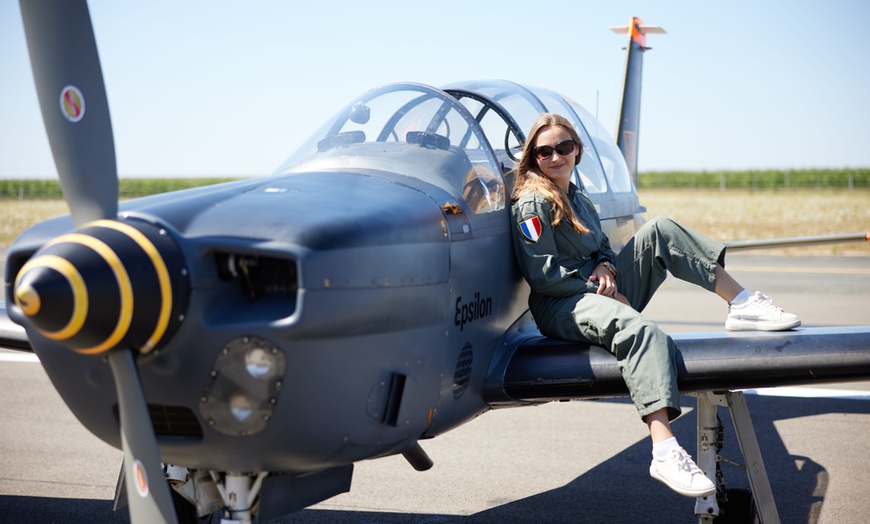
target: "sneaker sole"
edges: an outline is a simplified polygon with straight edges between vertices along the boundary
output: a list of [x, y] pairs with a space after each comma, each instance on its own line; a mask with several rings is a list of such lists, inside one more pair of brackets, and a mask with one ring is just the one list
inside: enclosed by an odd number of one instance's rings
[[725, 329], [735, 331], [782, 331], [797, 328], [802, 324], [800, 320], [776, 322], [766, 321], [755, 321], [727, 318], [725, 324]]
[[706, 490], [690, 490], [673, 484], [664, 477], [658, 474], [656, 470], [650, 467], [650, 473], [651, 477], [659, 481], [677, 493], [687, 497], [698, 498], [709, 496], [716, 492], [715, 486]]

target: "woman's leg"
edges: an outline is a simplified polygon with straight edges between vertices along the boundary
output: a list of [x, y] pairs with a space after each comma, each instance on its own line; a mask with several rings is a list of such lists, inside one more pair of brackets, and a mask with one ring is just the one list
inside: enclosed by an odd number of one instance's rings
[[644, 224], [620, 252], [617, 258], [617, 285], [619, 292], [625, 295], [635, 309], [642, 312], [669, 272], [678, 278], [698, 285], [713, 292], [717, 283], [717, 268], [721, 268], [724, 261], [724, 246], [692, 231], [667, 218], [657, 217]]
[[715, 293], [729, 303], [740, 293], [745, 289], [720, 265], [717, 263], [715, 272], [716, 276]]
[[541, 301], [531, 301], [532, 312], [542, 333], [548, 337], [585, 342], [605, 348], [615, 356], [632, 399], [641, 417], [665, 408], [671, 420], [680, 414], [679, 397], [676, 380], [676, 347], [671, 338], [652, 321], [632, 308], [608, 297], [591, 293], [581, 295], [559, 299], [548, 298]]
[[725, 326], [728, 330], [752, 330], [775, 331], [792, 329], [802, 325], [799, 318], [775, 305], [770, 298], [760, 293], [739, 295], [746, 290], [724, 269], [725, 245], [713, 241], [684, 227], [668, 218], [657, 217], [643, 225], [617, 256], [617, 287], [635, 309], [642, 312], [669, 272], [676, 277], [714, 292], [730, 304]]
[[646, 416], [644, 420], [649, 429], [653, 445], [674, 437], [669, 421], [667, 410], [661, 409]]
[[653, 441], [652, 460], [650, 466], [650, 475], [680, 494], [691, 497], [701, 497], [713, 495], [716, 489], [714, 484], [695, 463], [690, 456], [678, 443], [671, 430], [666, 411], [660, 410], [645, 417]]
[[673, 436], [669, 422], [680, 414], [679, 397], [676, 380], [677, 374], [674, 342], [658, 326], [631, 307], [606, 296], [588, 293], [583, 295], [560, 299], [537, 297], [531, 301], [532, 311], [543, 334], [552, 337], [589, 343], [603, 347], [615, 355], [632, 399], [640, 416], [648, 425], [653, 443], [653, 457], [650, 466], [650, 475], [680, 494], [692, 497], [706, 496], [715, 491], [715, 486], [700, 470]]

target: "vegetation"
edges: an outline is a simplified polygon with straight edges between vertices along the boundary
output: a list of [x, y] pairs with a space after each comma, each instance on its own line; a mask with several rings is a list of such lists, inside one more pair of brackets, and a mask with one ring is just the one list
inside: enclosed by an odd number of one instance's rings
[[[742, 189], [730, 189], [726, 191], [705, 189], [640, 189], [640, 203], [647, 208], [646, 219], [661, 215], [671, 217], [688, 227], [719, 241], [733, 241], [857, 233], [870, 231], [870, 189], [798, 189], [786, 191], [754, 191]], [[858, 242], [768, 250], [768, 254], [805, 255], [822, 255], [845, 254], [870, 256], [870, 242]]]
[[[670, 173], [642, 173], [639, 180], [641, 204], [647, 207], [646, 218], [660, 215], [669, 216], [694, 229], [720, 241], [776, 238], [865, 232], [870, 230], [870, 169], [856, 170], [771, 171]], [[8, 246], [21, 231], [42, 220], [69, 213], [56, 180], [0, 180], [0, 247]], [[119, 185], [122, 199], [131, 198], [228, 181], [233, 179], [122, 179]], [[779, 249], [774, 252], [781, 254], [845, 254], [870, 255], [870, 243], [856, 243], [810, 247]]]
[[[0, 180], [0, 237], [0, 247], [7, 246], [25, 229], [44, 220], [69, 213], [67, 205], [63, 198], [59, 180], [11, 180]], [[236, 180], [231, 178], [133, 178], [119, 180], [119, 195], [122, 200]]]
[[[235, 180], [235, 178], [129, 178], [119, 180], [119, 194], [121, 199], [127, 199], [225, 182]], [[58, 199], [63, 198], [60, 184], [57, 179], [47, 180], [30, 180], [11, 179], [7, 180], [0, 180], [0, 200], [12, 199], [23, 200], [35, 200]]]
[[640, 173], [638, 179], [638, 189], [671, 189], [675, 188], [698, 189], [748, 189], [771, 190], [839, 188], [843, 189], [870, 188], [870, 169], [815, 169], [811, 170], [750, 170], [746, 171], [652, 172]]
[[[812, 169], [808, 170], [766, 170], [682, 172], [678, 171], [639, 173], [638, 186], [641, 191], [647, 189], [739, 189], [762, 190], [817, 189], [870, 189], [870, 169]], [[120, 199], [133, 198], [235, 180], [231, 178], [130, 178], [119, 180]], [[0, 199], [39, 200], [63, 198], [58, 180], [11, 180], [0, 180]]]

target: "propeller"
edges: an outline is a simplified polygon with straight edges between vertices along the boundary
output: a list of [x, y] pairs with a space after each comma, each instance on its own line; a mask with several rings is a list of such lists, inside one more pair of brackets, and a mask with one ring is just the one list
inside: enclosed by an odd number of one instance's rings
[[117, 214], [118, 185], [112, 128], [101, 69], [88, 9], [85, 1], [41, 0], [27, 1], [21, 0], [20, 5], [37, 92], [42, 114], [64, 195], [69, 205], [74, 223], [77, 227], [89, 221], [104, 218], [115, 218]]
[[[88, 8], [85, 0], [21, 0], [20, 5], [33, 72], [42, 114], [64, 195], [70, 208], [74, 225], [79, 228], [94, 221], [111, 222], [117, 218], [118, 184], [112, 130], [103, 78]], [[118, 398], [126, 487], [131, 517], [134, 522], [177, 522], [157, 443], [137, 369], [132, 345], [106, 343], [91, 354], [106, 354], [114, 377]], [[50, 287], [51, 269], [59, 270], [75, 282], [77, 273], [70, 265], [53, 256], [46, 256], [42, 265], [26, 273], [22, 267], [13, 292], [17, 304], [30, 316], [37, 317], [53, 307], [45, 290]], [[75, 311], [87, 311], [88, 292], [74, 296]], [[72, 320], [63, 331], [76, 331], [78, 327]], [[161, 316], [160, 322], [165, 325], [168, 314]], [[150, 339], [145, 351], [154, 347]]]

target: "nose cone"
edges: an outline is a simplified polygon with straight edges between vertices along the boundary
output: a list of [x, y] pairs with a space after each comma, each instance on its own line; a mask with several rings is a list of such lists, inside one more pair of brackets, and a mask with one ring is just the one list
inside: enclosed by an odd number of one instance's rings
[[188, 293], [188, 285], [181, 252], [166, 231], [148, 223], [137, 221], [124, 222], [101, 220], [89, 224], [77, 232], [59, 237], [48, 243], [20, 269], [14, 284], [13, 296], [16, 303], [33, 327], [46, 337], [62, 343], [80, 354], [99, 354], [120, 347], [135, 349], [145, 353], [165, 342], [182, 321]]
[[22, 282], [20, 286], [16, 289], [15, 301], [26, 315], [34, 319], [35, 323], [40, 324], [39, 320], [36, 320], [37, 316], [40, 311], [41, 303], [40, 296], [37, 290], [32, 287], [30, 282]]
[[84, 319], [84, 314], [87, 310], [87, 294], [83, 292], [83, 284], [81, 276], [73, 265], [66, 260], [55, 255], [49, 255], [26, 265], [19, 274], [14, 291], [15, 302], [34, 325], [42, 332], [51, 338], [60, 339], [68, 338], [69, 333], [79, 330]]

